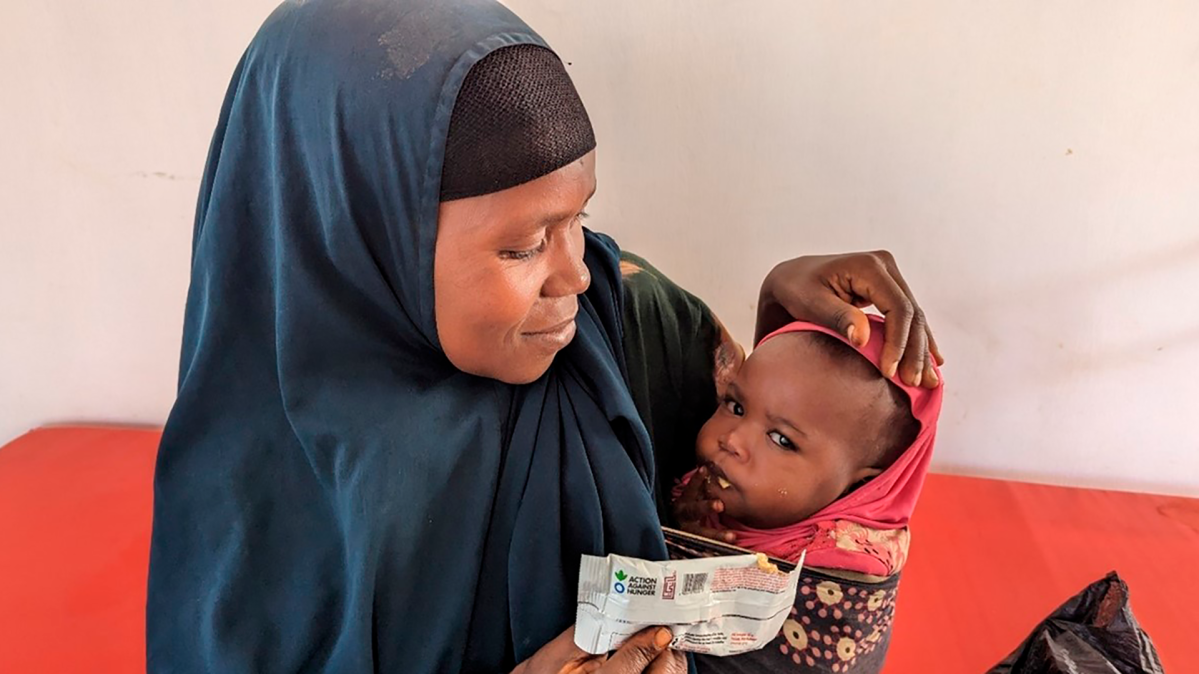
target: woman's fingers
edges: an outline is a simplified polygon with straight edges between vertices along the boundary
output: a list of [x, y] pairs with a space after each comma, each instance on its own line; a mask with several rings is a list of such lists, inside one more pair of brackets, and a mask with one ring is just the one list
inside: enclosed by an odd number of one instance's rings
[[945, 360], [940, 350], [930, 326], [927, 329], [930, 352], [937, 366], [944, 366]]
[[[856, 306], [862, 300], [843, 296], [839, 289], [830, 286], [831, 292], [826, 291], [819, 295], [810, 298], [807, 303], [809, 311], [812, 315], [811, 321], [828, 327], [843, 335], [856, 347], [862, 347], [868, 342], [870, 333], [870, 323], [865, 313]], [[871, 302], [865, 302], [867, 307]]]
[[611, 656], [587, 654], [574, 643], [574, 625], [537, 651], [530, 659], [520, 663], [511, 674], [686, 674], [687, 666], [685, 657], [668, 649], [673, 637], [671, 631], [664, 627], [648, 628], [630, 638]]
[[881, 360], [882, 372], [889, 377], [897, 376], [910, 385], [921, 385], [929, 354], [927, 324], [923, 313], [899, 271], [892, 255], [885, 250], [859, 256], [844, 274], [839, 275], [845, 288], [833, 288], [840, 298], [847, 296], [855, 300], [862, 298], [871, 302], [885, 317], [885, 341]]
[[[844, 301], [854, 306], [872, 304], [887, 317], [885, 327], [886, 333], [881, 365], [884, 373], [889, 377], [897, 376], [910, 385], [937, 386], [941, 382], [931, 363], [943, 364], [944, 359], [934, 339], [924, 313], [890, 253], [885, 250], [854, 257], [856, 263], [847, 265], [844, 273], [829, 273], [831, 294], [826, 300]], [[856, 345], [862, 345], [866, 339], [858, 340], [858, 328], [855, 324], [854, 335], [848, 337]]]
[[573, 672], [569, 674], [594, 674], [601, 671], [602, 668], [606, 661], [606, 656], [595, 656], [595, 657], [584, 662]]
[[660, 655], [651, 663], [650, 667], [646, 670], [647, 674], [686, 674], [688, 670], [686, 657], [683, 653], [671, 650], [668, 650]]
[[937, 368], [945, 362], [931, 330], [926, 327], [928, 342], [929, 355], [925, 367], [924, 376], [920, 385], [930, 389], [935, 388], [941, 384], [941, 382]]
[[662, 627], [644, 629], [630, 638], [596, 671], [603, 674], [640, 674], [647, 671], [656, 673], [666, 672], [683, 674], [686, 670], [685, 662], [682, 670], [673, 669], [648, 669], [666, 650], [674, 637], [668, 628]]
[[912, 385], [921, 385], [927, 388], [935, 388], [939, 383], [939, 377], [932, 365], [934, 363], [939, 366], [944, 364], [944, 358], [937, 345], [930, 326], [911, 289], [891, 254], [885, 251], [875, 253], [885, 265], [886, 269], [914, 309], [908, 345], [905, 351], [904, 363], [900, 369], [903, 380]]
[[888, 264], [889, 254], [883, 251], [866, 255], [855, 271], [846, 276], [854, 295], [866, 298], [886, 317], [885, 328], [885, 340], [881, 363], [884, 376], [893, 377], [898, 373], [904, 357], [908, 350], [914, 320], [918, 312], [918, 308], [894, 277]]
[[860, 309], [872, 304], [887, 317], [881, 367], [888, 377], [898, 376], [907, 383], [933, 387], [940, 383], [931, 363], [942, 364], [944, 360], [915, 296], [900, 272], [893, 256], [887, 250], [869, 253], [801, 257], [778, 264], [763, 282], [759, 308], [757, 340], [786, 323], [789, 317], [815, 322], [836, 330], [856, 346], [864, 346], [870, 337], [871, 323]]
[[932, 359], [931, 354], [925, 365], [923, 377], [920, 385], [929, 389], [933, 389], [940, 385], [940, 380]]
[[899, 369], [900, 378], [906, 383], [913, 386], [920, 386], [929, 357], [927, 333], [923, 314], [917, 307], [911, 320], [908, 335], [908, 340]]
[[511, 674], [592, 674], [599, 671], [605, 660], [605, 656], [589, 654], [578, 647], [574, 641], [574, 624], [572, 626], [538, 650], [531, 658], [517, 665]]

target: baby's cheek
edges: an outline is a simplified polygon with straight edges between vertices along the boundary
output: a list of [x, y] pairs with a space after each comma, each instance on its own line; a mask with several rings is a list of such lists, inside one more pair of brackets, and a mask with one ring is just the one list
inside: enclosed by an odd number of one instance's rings
[[747, 506], [743, 498], [738, 495], [729, 494], [722, 496], [721, 500], [724, 505], [723, 514], [734, 519], [741, 521], [746, 521], [752, 519], [753, 509]]
[[794, 485], [776, 483], [762, 495], [755, 507], [759, 518], [770, 520], [773, 526], [781, 526], [793, 524], [803, 518], [803, 513], [808, 495]]
[[713, 423], [710, 419], [701, 429], [696, 441], [696, 445], [695, 449], [697, 458], [700, 462], [705, 462], [713, 459], [716, 449], [716, 434], [713, 428]]
[[736, 494], [737, 500], [736, 508], [740, 511], [740, 518], [743, 519], [759, 521], [763, 519], [769, 519], [772, 513], [777, 512], [782, 501], [771, 490], [755, 484], [756, 488], [747, 490]]

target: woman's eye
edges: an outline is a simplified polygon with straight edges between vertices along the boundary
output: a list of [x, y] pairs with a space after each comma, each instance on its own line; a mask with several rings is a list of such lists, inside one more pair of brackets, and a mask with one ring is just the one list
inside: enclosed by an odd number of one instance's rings
[[787, 437], [776, 431], [770, 431], [768, 434], [771, 440], [781, 447], [787, 449], [795, 449], [794, 445]]
[[535, 248], [527, 250], [517, 251], [501, 251], [500, 255], [503, 259], [519, 261], [526, 261], [533, 258], [544, 250], [547, 242], [543, 239], [541, 243]]
[[739, 403], [732, 399], [725, 399], [725, 409], [736, 416], [744, 416], [744, 408]]
[[572, 218], [567, 227], [567, 231], [574, 232], [583, 227], [585, 222], [590, 216], [585, 211], [581, 211]]

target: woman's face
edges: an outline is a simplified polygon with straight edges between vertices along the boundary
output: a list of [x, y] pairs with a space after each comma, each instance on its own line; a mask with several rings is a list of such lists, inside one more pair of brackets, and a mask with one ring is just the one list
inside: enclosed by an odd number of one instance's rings
[[459, 370], [513, 384], [530, 383], [542, 375], [549, 367], [555, 355], [574, 338], [578, 296], [588, 288], [591, 279], [584, 263], [583, 212], [596, 187], [594, 150], [581, 159], [536, 180], [495, 193], [441, 203], [439, 211], [434, 270], [435, 314], [440, 343], [447, 357]]

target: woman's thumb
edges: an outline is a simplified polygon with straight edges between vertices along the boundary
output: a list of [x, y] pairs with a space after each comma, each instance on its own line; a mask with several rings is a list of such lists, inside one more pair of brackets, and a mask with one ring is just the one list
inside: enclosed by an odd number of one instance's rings
[[796, 318], [821, 325], [833, 330], [844, 336], [855, 347], [861, 348], [869, 341], [871, 326], [865, 312], [829, 292], [809, 301], [810, 316]]
[[601, 671], [605, 674], [640, 674], [667, 648], [673, 639], [673, 635], [670, 630], [664, 627], [646, 629], [627, 640], [611, 657]]

